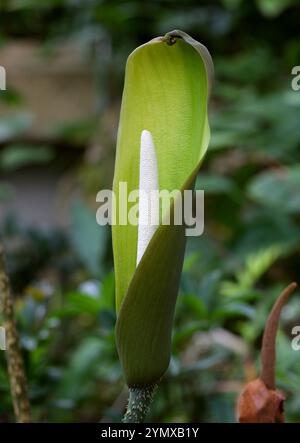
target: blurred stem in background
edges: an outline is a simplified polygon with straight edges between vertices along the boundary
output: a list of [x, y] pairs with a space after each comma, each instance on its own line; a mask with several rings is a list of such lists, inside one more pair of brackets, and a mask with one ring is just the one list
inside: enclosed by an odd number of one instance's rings
[[30, 408], [27, 391], [27, 383], [22, 355], [19, 343], [19, 336], [17, 330], [14, 312], [13, 299], [10, 289], [9, 280], [5, 270], [4, 253], [3, 249], [0, 244], [0, 293], [1, 309], [3, 317], [6, 337], [6, 352], [12, 399], [13, 403], [16, 420], [17, 422], [22, 423], [30, 422]]

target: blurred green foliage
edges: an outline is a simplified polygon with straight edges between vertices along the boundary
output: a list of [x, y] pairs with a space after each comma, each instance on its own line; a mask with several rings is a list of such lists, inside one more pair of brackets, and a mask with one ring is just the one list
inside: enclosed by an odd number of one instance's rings
[[[159, 1], [57, 0], [2, 0], [0, 8], [0, 42], [2, 46], [14, 39], [35, 39], [42, 43], [46, 58], [61, 41], [71, 40], [79, 44], [95, 68], [95, 95], [99, 96], [97, 116], [73, 126], [62, 127], [58, 134], [61, 140], [80, 152], [80, 166], [74, 164], [74, 174], [84, 196], [72, 205], [70, 230], [45, 230], [20, 224], [17, 214], [4, 217], [1, 228], [1, 237], [7, 248], [8, 267], [16, 297], [16, 307], [29, 381], [34, 420], [39, 421], [75, 421], [120, 420], [124, 408], [126, 395], [114, 341], [114, 283], [109, 230], [96, 226], [94, 201], [96, 193], [103, 185], [111, 182], [116, 126], [126, 57], [135, 46], [174, 28], [181, 28], [208, 46], [214, 58], [216, 77], [211, 106], [212, 143], [197, 182], [197, 188], [206, 190], [205, 235], [189, 239], [176, 312], [172, 361], [153, 405], [150, 421], [235, 421], [235, 402], [243, 383], [257, 373], [261, 338], [267, 315], [283, 286], [299, 277], [300, 246], [299, 197], [300, 173], [300, 93], [291, 90], [291, 68], [300, 64], [299, 20], [300, 6], [296, 0]], [[17, 91], [8, 91], [0, 97], [16, 111], [15, 115], [0, 120], [0, 169], [6, 180], [0, 179], [0, 204], [14, 192], [9, 182], [9, 173], [31, 164], [50, 164], [61, 159], [51, 144], [42, 144], [36, 154], [24, 135], [31, 123], [30, 113], [17, 113], [22, 100]], [[291, 349], [291, 328], [300, 324], [299, 291], [284, 310], [277, 346], [277, 385], [287, 393], [286, 412], [288, 421], [300, 421], [300, 353]], [[0, 420], [9, 421], [13, 419], [4, 355], [0, 353]], [[105, 153], [90, 161], [87, 154], [95, 136], [105, 148]]]

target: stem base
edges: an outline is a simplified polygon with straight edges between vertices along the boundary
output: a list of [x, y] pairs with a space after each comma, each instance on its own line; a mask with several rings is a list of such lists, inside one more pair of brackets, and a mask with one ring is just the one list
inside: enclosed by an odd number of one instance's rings
[[123, 419], [123, 423], [142, 423], [144, 420], [148, 412], [157, 388], [156, 384], [151, 385], [147, 385], [142, 387], [133, 387], [129, 388], [129, 399], [127, 409]]

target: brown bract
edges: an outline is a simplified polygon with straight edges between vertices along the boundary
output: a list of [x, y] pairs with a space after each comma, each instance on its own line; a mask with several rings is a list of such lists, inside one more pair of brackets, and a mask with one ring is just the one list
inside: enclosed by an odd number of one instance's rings
[[262, 381], [259, 378], [247, 384], [241, 394], [238, 404], [238, 419], [240, 423], [284, 423], [284, 403], [285, 397], [280, 391], [268, 389]]
[[274, 305], [268, 317], [265, 328], [262, 342], [261, 355], [261, 373], [259, 378], [252, 381], [247, 384], [241, 394], [238, 403], [238, 419], [240, 423], [284, 423], [284, 402], [285, 398], [283, 394], [276, 390], [275, 381], [276, 345], [276, 337], [281, 311], [288, 299], [297, 287], [297, 283], [293, 282], [283, 290]]

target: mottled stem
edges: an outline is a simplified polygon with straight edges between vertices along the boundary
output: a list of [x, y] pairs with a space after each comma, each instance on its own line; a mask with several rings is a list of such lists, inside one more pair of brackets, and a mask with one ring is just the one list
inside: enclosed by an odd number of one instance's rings
[[142, 387], [135, 387], [129, 388], [129, 399], [126, 413], [125, 414], [123, 420], [124, 423], [142, 423], [144, 420], [149, 410], [155, 393], [157, 388], [156, 384], [151, 385], [147, 385]]
[[25, 373], [23, 360], [19, 343], [19, 338], [16, 326], [12, 294], [10, 289], [9, 280], [5, 270], [4, 253], [2, 248], [0, 245], [0, 306], [3, 317], [6, 340], [6, 353], [11, 391], [11, 393], [16, 420], [17, 422], [22, 423], [30, 422], [30, 409], [27, 391], [27, 383]]
[[293, 293], [297, 286], [297, 283], [294, 282], [289, 285], [280, 295], [273, 307], [267, 321], [263, 337], [261, 355], [261, 359], [262, 367], [260, 379], [262, 380], [267, 388], [273, 390], [275, 389], [275, 371], [276, 349], [276, 337], [280, 315], [282, 309], [291, 294]]

